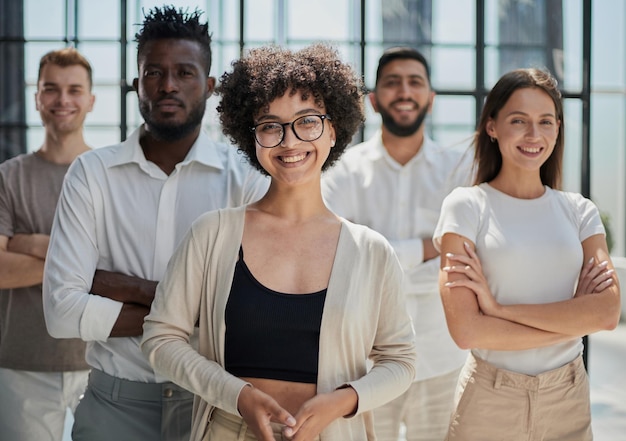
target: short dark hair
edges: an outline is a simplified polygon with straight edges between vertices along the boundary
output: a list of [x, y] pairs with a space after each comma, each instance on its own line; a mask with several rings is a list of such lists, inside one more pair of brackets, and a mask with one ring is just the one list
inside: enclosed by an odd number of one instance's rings
[[476, 171], [475, 184], [492, 181], [502, 169], [502, 156], [497, 141], [493, 142], [486, 130], [489, 120], [495, 119], [515, 91], [525, 88], [533, 88], [542, 90], [548, 94], [554, 103], [556, 118], [560, 122], [557, 139], [553, 152], [540, 169], [541, 180], [543, 184], [555, 189], [561, 188], [563, 154], [564, 150], [564, 136], [565, 130], [562, 97], [558, 87], [558, 83], [554, 76], [548, 71], [535, 68], [513, 70], [503, 75], [494, 86], [487, 96], [475, 134], [473, 143], [475, 150], [474, 164]]
[[197, 42], [201, 46], [205, 61], [207, 76], [210, 70], [212, 60], [211, 45], [211, 37], [208, 30], [208, 23], [201, 24], [199, 18], [204, 13], [196, 8], [193, 12], [188, 12], [188, 9], [178, 8], [171, 5], [160, 7], [155, 7], [149, 10], [148, 14], [144, 14], [144, 21], [140, 30], [135, 36], [135, 40], [138, 44], [137, 52], [139, 57], [147, 43], [151, 41], [165, 39], [183, 39]]
[[88, 60], [76, 49], [72, 47], [68, 47], [57, 50], [54, 50], [47, 53], [40, 59], [37, 83], [41, 78], [41, 74], [44, 67], [49, 64], [57, 65], [61, 67], [67, 67], [75, 65], [82, 66], [87, 71], [89, 83], [89, 89], [91, 90], [93, 81], [92, 76], [92, 68]]
[[375, 84], [377, 85], [384, 67], [389, 63], [396, 60], [412, 59], [417, 61], [425, 67], [428, 82], [430, 85], [430, 67], [425, 57], [418, 51], [412, 47], [404, 46], [399, 46], [395, 47], [391, 47], [385, 50], [379, 60], [379, 61], [376, 73], [376, 80]]
[[324, 44], [314, 44], [298, 51], [293, 51], [275, 46], [268, 46], [250, 50], [247, 55], [232, 63], [233, 70], [223, 74], [216, 91], [222, 98], [217, 108], [224, 134], [230, 138], [247, 157], [251, 164], [263, 173], [267, 174], [256, 157], [256, 146], [252, 127], [259, 112], [267, 108], [271, 102], [287, 93], [291, 95], [299, 93], [306, 99], [311, 96], [319, 106], [324, 106], [335, 130], [336, 142], [322, 168], [324, 171], [339, 158], [364, 120], [364, 89], [361, 77], [346, 63], [342, 62], [336, 50]]

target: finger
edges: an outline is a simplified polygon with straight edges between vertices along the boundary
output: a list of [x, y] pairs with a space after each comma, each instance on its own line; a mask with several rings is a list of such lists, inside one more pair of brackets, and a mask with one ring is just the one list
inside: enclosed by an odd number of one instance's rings
[[613, 277], [614, 271], [612, 269], [605, 272], [596, 278], [594, 279], [592, 292], [600, 292], [612, 285], [614, 281]]
[[454, 265], [452, 266], [447, 266], [442, 268], [442, 270], [448, 273], [456, 273], [463, 274], [469, 279], [474, 280], [478, 280], [479, 278], [476, 271], [469, 265]]

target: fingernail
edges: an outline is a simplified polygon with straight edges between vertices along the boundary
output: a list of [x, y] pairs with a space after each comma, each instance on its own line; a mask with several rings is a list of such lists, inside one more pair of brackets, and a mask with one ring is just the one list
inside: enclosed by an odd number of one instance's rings
[[454, 284], [454, 282], [447, 282], [443, 285], [447, 287], [455, 285]]
[[449, 257], [450, 258], [455, 256], [451, 253], [446, 253], [446, 257]]
[[441, 269], [444, 271], [450, 271], [450, 267], [448, 266], [444, 267]]
[[286, 437], [291, 437], [293, 433], [293, 429], [289, 427], [286, 427], [283, 432]]
[[608, 265], [608, 261], [604, 261], [600, 263], [599, 266], [604, 267], [606, 267]]
[[614, 273], [615, 272], [614, 269], [610, 269], [605, 272], [606, 275], [610, 275]]
[[593, 257], [588, 261], [588, 265], [589, 264], [593, 263], [594, 259]]
[[[294, 417], [291, 416], [287, 418], [286, 423], [288, 426], [292, 426], [296, 424], [296, 421]], [[285, 429], [288, 430], [291, 432], [293, 430], [290, 428]]]
[[463, 242], [465, 247], [468, 248], [470, 248], [470, 246], [468, 242], [465, 241]]

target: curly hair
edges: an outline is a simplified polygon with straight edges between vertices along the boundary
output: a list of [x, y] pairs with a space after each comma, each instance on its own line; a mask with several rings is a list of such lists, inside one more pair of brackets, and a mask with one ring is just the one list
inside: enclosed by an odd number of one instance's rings
[[336, 50], [324, 44], [314, 44], [298, 51], [294, 51], [274, 46], [268, 46], [250, 50], [247, 55], [232, 63], [233, 70], [223, 74], [216, 90], [221, 99], [217, 107], [224, 134], [246, 155], [250, 163], [260, 171], [267, 175], [257, 158], [255, 139], [251, 129], [259, 112], [268, 108], [271, 102], [287, 93], [294, 95], [299, 92], [305, 100], [311, 95], [318, 106], [323, 106], [330, 117], [336, 133], [336, 142], [322, 168], [326, 170], [339, 158], [349, 144], [354, 134], [364, 120], [364, 88], [362, 80], [348, 64], [341, 61]]
[[494, 144], [486, 130], [489, 120], [497, 118], [499, 112], [506, 104], [515, 91], [525, 88], [532, 88], [544, 91], [553, 101], [555, 108], [555, 117], [560, 123], [555, 147], [551, 155], [540, 168], [541, 183], [555, 189], [561, 188], [565, 127], [562, 98], [556, 78], [548, 71], [535, 68], [526, 68], [511, 71], [503, 75], [494, 86], [487, 96], [475, 134], [473, 143], [475, 150], [474, 166], [476, 170], [474, 184], [491, 181], [498, 175], [502, 166], [502, 156], [498, 145]]
[[197, 42], [202, 49], [207, 75], [210, 70], [212, 60], [211, 45], [211, 37], [208, 31], [208, 23], [201, 24], [199, 19], [203, 12], [197, 9], [190, 13], [187, 9], [180, 8], [176, 9], [173, 5], [168, 6], [164, 5], [162, 8], [154, 7], [145, 15], [141, 30], [135, 34], [135, 40], [138, 44], [137, 51], [139, 57], [141, 55], [146, 44], [151, 41], [165, 39], [183, 39]]

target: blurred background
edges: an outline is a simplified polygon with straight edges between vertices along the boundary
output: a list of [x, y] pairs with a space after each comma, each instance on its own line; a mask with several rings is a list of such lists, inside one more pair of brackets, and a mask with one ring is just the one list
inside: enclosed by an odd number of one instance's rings
[[[583, 193], [598, 205], [604, 218], [615, 263], [626, 286], [626, 146], [626, 0], [228, 0], [164, 1], [187, 10], [204, 10], [203, 20], [208, 20], [213, 39], [212, 75], [218, 79], [243, 52], [258, 45], [275, 44], [296, 48], [318, 41], [330, 42], [363, 75], [367, 86], [372, 87], [379, 56], [387, 46], [410, 45], [422, 51], [431, 62], [433, 88], [438, 92], [433, 111], [427, 122], [430, 136], [448, 148], [467, 149], [486, 93], [503, 73], [519, 67], [545, 67], [557, 77], [564, 97], [566, 138], [564, 189]], [[135, 35], [146, 11], [165, 2], [144, 0], [0, 0], [0, 161], [39, 148], [44, 134], [34, 100], [39, 59], [46, 51], [74, 45], [89, 59], [94, 69], [95, 108], [86, 121], [86, 141], [95, 148], [121, 141], [141, 123], [136, 96], [130, 84], [137, 73]], [[595, 438], [602, 441], [623, 439], [626, 428], [626, 385], [621, 367], [626, 356], [626, 329], [623, 324], [617, 332], [595, 334], [591, 339], [590, 369]], [[215, 138], [223, 138], [214, 109], [218, 100], [214, 96], [209, 102], [204, 120], [205, 129]], [[369, 137], [381, 121], [368, 105], [367, 122], [353, 142]]]

